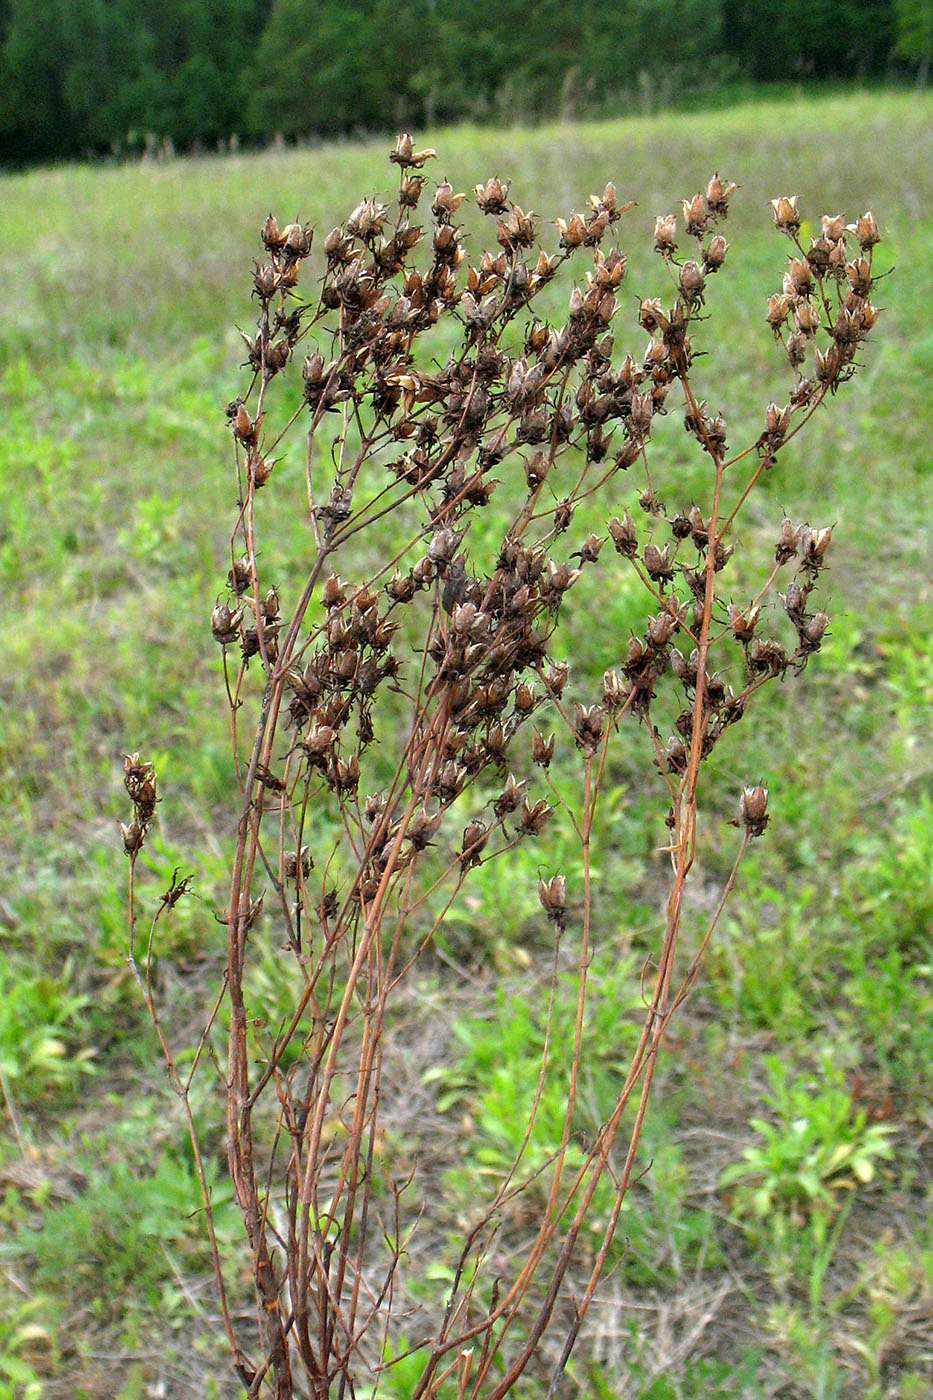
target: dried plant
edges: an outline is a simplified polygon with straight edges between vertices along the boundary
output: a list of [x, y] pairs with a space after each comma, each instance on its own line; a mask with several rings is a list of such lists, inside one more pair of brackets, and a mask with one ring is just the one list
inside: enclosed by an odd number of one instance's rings
[[[299, 292], [313, 231], [267, 219], [253, 282], [259, 317], [247, 344], [250, 386], [229, 405], [237, 496], [228, 587], [210, 621], [224, 657], [239, 805], [230, 873], [225, 977], [213, 1013], [184, 1076], [164, 1037], [146, 961], [138, 976], [202, 1161], [188, 1091], [223, 1025], [229, 1168], [247, 1236], [257, 1313], [252, 1339], [239, 1334], [215, 1243], [216, 1280], [236, 1369], [248, 1395], [347, 1397], [377, 1391], [404, 1332], [425, 1362], [410, 1396], [499, 1399], [518, 1390], [548, 1328], [559, 1331], [548, 1394], [553, 1396], [604, 1269], [633, 1172], [658, 1052], [671, 1019], [690, 992], [748, 843], [766, 830], [768, 791], [752, 782], [739, 796], [735, 861], [704, 932], [681, 947], [685, 890], [696, 850], [699, 778], [713, 749], [768, 682], [803, 670], [829, 625], [814, 597], [833, 531], [783, 519], [756, 585], [729, 594], [738, 516], [781, 450], [855, 371], [857, 353], [879, 314], [871, 300], [875, 220], [824, 216], [821, 236], [803, 246], [796, 198], [774, 200], [774, 222], [793, 247], [781, 289], [768, 299], [767, 322], [791, 369], [787, 405], [768, 404], [759, 436], [739, 450], [727, 446], [727, 425], [694, 390], [694, 337], [707, 316], [704, 296], [730, 251], [721, 229], [736, 187], [716, 176], [675, 215], [657, 218], [654, 239], [671, 294], [640, 301], [641, 354], [617, 354], [613, 330], [627, 260], [614, 241], [625, 211], [612, 184], [557, 226], [553, 252], [538, 245], [539, 218], [521, 208], [497, 176], [473, 190], [495, 245], [470, 261], [457, 215], [466, 198], [445, 181], [431, 190], [421, 169], [433, 155], [401, 136], [391, 158], [402, 172], [394, 205], [367, 197], [326, 237], [320, 290], [306, 301]], [[541, 875], [538, 896], [554, 931], [553, 1003], [559, 957], [576, 969], [573, 1060], [557, 1067], [546, 1047], [525, 1145], [549, 1075], [565, 1076], [564, 1128], [544, 1168], [517, 1159], [476, 1206], [442, 1288], [412, 1316], [402, 1277], [424, 1202], [410, 1163], [395, 1163], [379, 1117], [386, 1017], [474, 868], [501, 860], [520, 843], [538, 842], [547, 868], [547, 823], [558, 808], [576, 836], [583, 879], [572, 889], [562, 872]], [[643, 970], [644, 1023], [615, 1105], [583, 1150], [569, 1150], [587, 1054], [586, 1011], [594, 944], [592, 834], [613, 751], [641, 746], [667, 808], [669, 883], [662, 941]], [[627, 571], [644, 593], [644, 620], [595, 694], [575, 694], [570, 662], [559, 655], [562, 602], [587, 571]], [[298, 432], [306, 433], [307, 572], [284, 600], [263, 564], [268, 496], [290, 484], [275, 455]], [[656, 419], [675, 412], [707, 465], [707, 498], [670, 510], [648, 456]], [[156, 810], [156, 773], [135, 754], [126, 759], [131, 932], [136, 918], [132, 871]], [[270, 941], [283, 945], [290, 990], [278, 1024], [265, 1026], [250, 1012], [250, 970]], [[573, 531], [574, 517], [611, 509], [628, 471], [640, 473], [637, 513], [610, 514], [603, 533]], [[544, 290], [585, 263], [557, 324], [535, 314]], [[273, 419], [274, 390], [303, 356], [301, 404]], [[186, 890], [176, 881], [163, 898], [152, 929]], [[512, 1228], [533, 1189], [534, 1227]], [[608, 1205], [593, 1236], [594, 1197], [608, 1186]], [[509, 1232], [509, 1251], [491, 1254], [499, 1231]]]

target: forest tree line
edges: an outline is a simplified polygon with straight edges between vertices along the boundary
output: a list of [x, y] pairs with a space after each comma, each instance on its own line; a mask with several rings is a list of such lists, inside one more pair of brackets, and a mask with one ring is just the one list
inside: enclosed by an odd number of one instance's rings
[[292, 140], [403, 127], [426, 128], [455, 119], [498, 120], [600, 115], [675, 103], [738, 80], [765, 82], [926, 77], [933, 40], [933, 0], [589, 0], [585, 6], [574, 0], [457, 0], [236, 0], [166, 0], [145, 8], [135, 0], [0, 0], [0, 164], [16, 165], [94, 155], [129, 154], [160, 141], [186, 151], [234, 141]]

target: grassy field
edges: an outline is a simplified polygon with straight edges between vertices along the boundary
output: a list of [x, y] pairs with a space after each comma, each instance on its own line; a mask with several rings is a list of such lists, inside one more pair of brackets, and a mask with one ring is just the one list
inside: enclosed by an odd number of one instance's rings
[[[767, 1395], [792, 1400], [921, 1400], [933, 1387], [933, 890], [930, 424], [933, 416], [933, 100], [920, 94], [852, 96], [533, 131], [454, 129], [429, 135], [457, 189], [499, 172], [521, 205], [565, 216], [610, 177], [637, 206], [623, 224], [632, 330], [638, 298], [658, 288], [650, 247], [654, 220], [718, 171], [741, 184], [730, 215], [731, 258], [714, 291], [730, 333], [710, 343], [701, 392], [742, 434], [788, 381], [763, 317], [767, 294], [778, 289], [786, 250], [772, 226], [769, 198], [795, 192], [812, 229], [822, 213], [874, 211], [883, 233], [882, 317], [858, 379], [767, 477], [749, 523], [767, 541], [782, 513], [836, 526], [830, 588], [831, 635], [801, 684], [773, 689], [756, 725], [730, 742], [712, 777], [714, 807], [750, 777], [771, 787], [773, 826], [751, 860], [665, 1063], [646, 1144], [654, 1163], [625, 1218], [630, 1243], [569, 1373], [566, 1394], [617, 1400], [719, 1400]], [[194, 873], [198, 894], [158, 955], [158, 977], [181, 1044], [199, 1020], [223, 958], [218, 924], [231, 795], [222, 679], [208, 619], [225, 574], [230, 493], [225, 404], [242, 387], [240, 325], [248, 327], [251, 262], [266, 213], [311, 220], [325, 233], [364, 195], [390, 187], [385, 143], [129, 167], [49, 169], [0, 180], [0, 232], [8, 290], [0, 307], [0, 571], [7, 597], [0, 689], [0, 1071], [0, 1400], [234, 1397], [217, 1325], [186, 1142], [125, 958], [124, 863], [115, 819], [126, 816], [120, 753], [138, 749], [157, 763], [165, 796], [147, 869], [160, 890], [176, 866]], [[396, 1033], [399, 1045], [434, 1045], [453, 1005], [458, 1026], [442, 1063], [412, 1056], [412, 1097], [442, 1108], [437, 1133], [454, 1138], [470, 1122], [465, 1153], [440, 1182], [453, 1222], [485, 1154], [509, 1150], [507, 1093], [521, 1094], [541, 1027], [509, 993], [527, 986], [541, 929], [534, 869], [518, 869], [508, 899], [490, 882], [451, 925], [449, 949]], [[620, 773], [601, 861], [603, 918], [619, 939], [619, 973], [603, 987], [608, 1039], [658, 925], [658, 815], [633, 771]], [[609, 601], [596, 639], [581, 609], [576, 665], [599, 674], [627, 617]], [[222, 1239], [235, 1246], [239, 1227], [220, 1179], [215, 1192]], [[723, 870], [712, 824], [701, 848], [700, 886]], [[282, 573], [305, 546], [299, 525], [283, 543]], [[609, 1043], [591, 1088], [596, 1101], [615, 1064]], [[202, 1109], [220, 1161], [216, 1104]], [[404, 1370], [379, 1393], [405, 1400]]]

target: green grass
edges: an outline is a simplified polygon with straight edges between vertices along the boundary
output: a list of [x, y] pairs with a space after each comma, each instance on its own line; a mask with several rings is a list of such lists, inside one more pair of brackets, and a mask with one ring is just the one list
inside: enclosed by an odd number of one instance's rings
[[[762, 317], [766, 295], [779, 287], [784, 250], [771, 225], [769, 198], [797, 192], [806, 217], [873, 207], [884, 234], [883, 315], [859, 378], [770, 473], [749, 514], [750, 547], [766, 549], [782, 512], [836, 526], [829, 582], [832, 634], [802, 683], [773, 692], [753, 727], [739, 726], [708, 781], [712, 808], [724, 811], [744, 779], [767, 781], [775, 820], [751, 858], [663, 1074], [649, 1140], [657, 1165], [640, 1189], [618, 1288], [649, 1287], [661, 1303], [592, 1376], [581, 1353], [572, 1372], [582, 1393], [650, 1399], [763, 1393], [784, 1377], [786, 1396], [915, 1397], [931, 1382], [931, 1336], [920, 1320], [931, 1296], [928, 1153], [918, 1146], [933, 1084], [931, 845], [930, 448], [933, 371], [933, 102], [923, 94], [851, 94], [560, 128], [432, 131], [444, 173], [463, 189], [498, 171], [523, 206], [564, 216], [609, 178], [637, 205], [621, 226], [630, 269], [617, 336], [640, 349], [635, 299], [662, 289], [649, 244], [654, 221], [718, 170], [742, 184], [729, 218], [730, 262], [710, 292], [729, 333], [704, 346], [700, 390], [742, 436], [788, 382]], [[241, 387], [239, 325], [248, 326], [250, 268], [265, 214], [312, 219], [323, 235], [364, 195], [390, 186], [383, 146], [345, 143], [313, 150], [134, 167], [71, 167], [3, 177], [0, 222], [7, 292], [0, 310], [0, 574], [7, 596], [0, 703], [4, 801], [0, 809], [0, 1055], [7, 1101], [0, 1133], [0, 1286], [11, 1300], [0, 1328], [0, 1396], [133, 1396], [160, 1382], [170, 1397], [237, 1393], [208, 1337], [214, 1317], [184, 1139], [125, 961], [120, 752], [137, 748], [156, 761], [165, 798], [144, 877], [159, 892], [177, 866], [194, 874], [199, 900], [185, 903], [155, 966], [182, 1043], [208, 997], [223, 935], [216, 925], [232, 791], [219, 651], [209, 643], [209, 612], [223, 583], [230, 490], [223, 406]], [[809, 1214], [796, 1250], [768, 1248], [729, 1209], [718, 1177], [766, 1140], [779, 1164], [794, 1159], [790, 1119], [767, 1101], [766, 1052], [799, 1094], [829, 1053], [840, 1076], [822, 1092], [854, 1100], [827, 1128], [829, 1157], [856, 1121], [889, 1125], [895, 1156]], [[617, 968], [651, 949], [659, 918], [663, 810], [637, 761], [620, 760], [603, 824], [598, 893], [600, 939]], [[476, 1131], [448, 1191], [451, 1230], [470, 1177], [508, 1149], [508, 1117], [496, 1080], [500, 1027], [468, 1001], [440, 1094], [443, 1120], [467, 1113]], [[516, 863], [529, 897], [476, 884], [442, 933], [440, 952], [471, 965], [482, 986], [529, 977], [542, 936], [533, 869]], [[630, 596], [594, 600], [580, 592], [569, 616], [578, 671], [596, 676], [617, 658], [634, 623]], [[708, 1326], [659, 1373], [654, 1327], [662, 1313], [691, 1328], [690, 1289], [733, 1281]], [[667, 497], [689, 503], [700, 482], [676, 435], [660, 433]], [[537, 1019], [508, 1016], [513, 1091], [521, 1097], [541, 1032]], [[720, 877], [730, 859], [711, 820], [702, 829], [701, 884]], [[297, 510], [277, 541], [282, 579], [307, 545]], [[302, 466], [293, 448], [277, 469], [290, 502], [300, 499]], [[605, 1091], [613, 1048], [593, 1064], [592, 1103]], [[280, 979], [273, 956], [257, 996], [273, 1002]], [[16, 1184], [24, 1153], [40, 1185]], [[103, 1229], [108, 1199], [120, 1205], [109, 1235]], [[587, 624], [595, 600], [605, 622], [597, 634]], [[421, 990], [428, 999], [451, 992], [440, 980]]]

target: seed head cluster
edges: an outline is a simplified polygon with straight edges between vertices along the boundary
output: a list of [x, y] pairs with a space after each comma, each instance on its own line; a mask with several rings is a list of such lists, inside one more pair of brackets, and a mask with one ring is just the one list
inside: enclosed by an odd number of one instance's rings
[[129, 824], [120, 823], [124, 849], [127, 855], [133, 859], [142, 847], [155, 814], [157, 801], [157, 781], [155, 769], [151, 762], [141, 761], [138, 753], [124, 755], [124, 785], [133, 805], [133, 815]]
[[[231, 1176], [250, 1236], [262, 1355], [280, 1396], [294, 1394], [292, 1368], [304, 1367], [307, 1393], [356, 1392], [368, 1328], [385, 1340], [403, 1245], [392, 1246], [383, 1209], [368, 1209], [383, 1150], [377, 1124], [384, 1015], [393, 988], [436, 939], [453, 901], [475, 872], [562, 821], [579, 838], [584, 887], [539, 866], [538, 899], [563, 951], [579, 931], [580, 1021], [596, 927], [589, 837], [618, 746], [642, 744], [667, 815], [672, 891], [640, 1055], [656, 1055], [661, 1030], [694, 979], [700, 960], [674, 992], [682, 888], [693, 863], [702, 766], [766, 685], [803, 671], [831, 626], [818, 596], [834, 526], [783, 518], [762, 561], [736, 550], [743, 505], [779, 455], [852, 375], [879, 313], [872, 299], [875, 217], [826, 215], [808, 244], [796, 195], [773, 200], [774, 223], [791, 250], [763, 312], [790, 384], [758, 413], [750, 440], [738, 443], [710, 384], [705, 399], [695, 389], [732, 250], [723, 230], [739, 187], [718, 175], [653, 223], [654, 281], [629, 293], [623, 232], [636, 220], [612, 183], [550, 221], [513, 199], [511, 181], [494, 172], [467, 192], [427, 174], [436, 153], [402, 134], [389, 158], [399, 173], [394, 199], [367, 192], [327, 235], [268, 216], [252, 281], [256, 326], [243, 335], [247, 384], [226, 408], [237, 488], [228, 574], [209, 616], [228, 695], [239, 810], [227, 908], [228, 1115]], [[532, 1313], [530, 1279], [555, 1254], [543, 1332], [572, 1250], [548, 1250], [589, 1189], [583, 1179], [559, 1200], [507, 1308], [489, 1316], [476, 1395], [513, 1320]], [[295, 1000], [269, 1037], [245, 990], [252, 948], [273, 920], [295, 979]], [[480, 1335], [472, 1283], [454, 1284], [418, 1394], [436, 1394], [453, 1348]], [[133, 820], [121, 831], [134, 861], [156, 816], [156, 772], [135, 753], [124, 760]], [[507, 1203], [522, 1194], [510, 1175], [454, 1271], [464, 1281], [483, 1265]], [[704, 485], [693, 499], [659, 452], [661, 428], [683, 434]], [[767, 787], [749, 783], [736, 801], [742, 852], [769, 824]], [[602, 646], [601, 684], [563, 654], [567, 603], [577, 607], [577, 642]], [[281, 511], [300, 516], [305, 534], [282, 566]], [[606, 1167], [621, 1107], [586, 1160], [595, 1177]], [[624, 636], [607, 622], [615, 592], [635, 601]], [[390, 1181], [399, 1242], [405, 1185]], [[251, 1114], [277, 1126], [265, 1148]], [[626, 301], [635, 308], [629, 332], [619, 331]], [[188, 888], [173, 880], [168, 906]]]
[[[695, 332], [703, 321], [710, 282], [726, 265], [730, 247], [721, 230], [738, 187], [716, 174], [675, 212], [655, 218], [654, 248], [667, 270], [672, 296], [642, 296], [636, 320], [650, 340], [640, 353], [617, 353], [614, 327], [628, 262], [615, 237], [630, 203], [621, 202], [611, 182], [582, 209], [552, 221], [558, 236], [547, 249], [539, 216], [512, 200], [510, 181], [493, 174], [469, 196], [490, 227], [490, 245], [479, 247], [460, 222], [469, 199], [445, 179], [433, 186], [423, 171], [436, 154], [401, 135], [390, 158], [402, 172], [395, 202], [368, 195], [323, 240], [323, 275], [316, 298], [303, 299], [298, 282], [315, 244], [311, 227], [267, 218], [252, 284], [259, 308], [255, 333], [243, 336], [252, 383], [227, 409], [237, 453], [241, 500], [248, 502], [271, 480], [280, 442], [265, 430], [267, 390], [303, 342], [303, 402], [309, 441], [336, 415], [342, 450], [330, 483], [315, 480], [309, 506], [323, 564], [380, 516], [416, 503], [425, 522], [387, 577], [353, 585], [325, 568], [316, 587], [322, 614], [302, 638], [292, 627], [285, 655], [278, 592], [261, 578], [255, 541], [241, 527], [224, 597], [212, 609], [211, 635], [283, 688], [285, 724], [294, 731], [279, 774], [270, 760], [257, 768], [258, 784], [287, 805], [315, 779], [340, 803], [357, 802], [365, 752], [377, 739], [380, 693], [402, 690], [411, 655], [403, 614], [427, 599], [420, 696], [408, 742], [405, 783], [383, 801], [368, 797], [363, 825], [371, 829], [354, 891], [358, 902], [374, 897], [389, 857], [397, 870], [435, 842], [443, 813], [487, 772], [503, 774], [507, 785], [465, 829], [458, 854], [461, 871], [479, 863], [495, 828], [510, 838], [536, 834], [549, 813], [508, 771], [517, 733], [544, 708], [559, 708], [577, 749], [592, 757], [627, 713], [651, 727], [659, 684], [668, 679], [682, 695], [670, 738], [655, 745], [659, 769], [676, 779], [685, 775], [696, 743], [704, 760], [762, 683], [803, 667], [827, 634], [828, 615], [811, 602], [833, 530], [784, 521], [774, 550], [776, 570], [795, 569], [780, 600], [796, 636], [792, 646], [776, 634], [763, 598], [733, 600], [722, 582], [734, 549], [732, 520], [688, 501], [668, 510], [650, 481], [637, 497], [638, 524], [629, 507], [561, 553], [579, 504], [646, 459], [654, 425], [681, 384], [684, 430], [718, 466], [729, 459], [729, 425], [690, 388]], [[787, 404], [769, 403], [755, 448], [765, 469], [818, 404], [852, 375], [859, 347], [874, 324], [872, 255], [879, 238], [875, 217], [822, 216], [820, 235], [803, 246], [797, 196], [773, 200], [774, 224], [793, 244], [780, 291], [768, 298], [766, 318], [792, 369]], [[641, 634], [630, 637], [597, 697], [560, 706], [568, 669], [551, 656], [561, 604], [608, 541], [654, 600]], [[525, 493], [490, 567], [478, 566], [470, 530], [504, 478]], [[718, 636], [741, 650], [742, 668], [715, 669], [701, 638], [704, 613], [718, 620]], [[537, 313], [536, 301], [572, 261], [577, 269], [559, 319]], [[440, 322], [456, 328], [459, 345], [438, 364], [430, 333]], [[536, 730], [530, 748], [534, 765], [546, 772], [558, 740]], [[556, 488], [560, 461], [567, 453], [580, 466], [575, 486]], [[149, 819], [137, 814], [125, 840], [141, 843]], [[293, 850], [281, 868], [293, 880], [304, 864]], [[373, 495], [371, 467], [379, 463], [386, 483]]]

